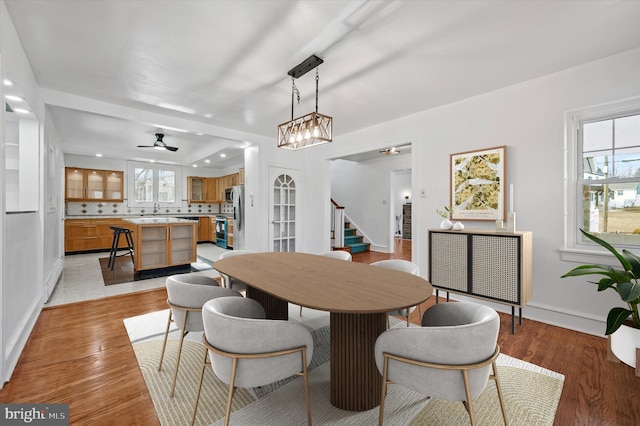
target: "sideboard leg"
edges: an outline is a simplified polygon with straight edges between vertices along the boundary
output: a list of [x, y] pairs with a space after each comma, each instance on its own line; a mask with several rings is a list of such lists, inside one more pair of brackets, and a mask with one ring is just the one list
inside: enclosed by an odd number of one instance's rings
[[439, 302], [439, 291], [440, 290], [436, 289], [436, 298], [435, 303], [438, 304]]
[[519, 307], [519, 325], [522, 326], [522, 307]]
[[511, 314], [511, 318], [512, 334], [515, 334], [515, 306], [512, 306], [511, 309], [512, 310]]

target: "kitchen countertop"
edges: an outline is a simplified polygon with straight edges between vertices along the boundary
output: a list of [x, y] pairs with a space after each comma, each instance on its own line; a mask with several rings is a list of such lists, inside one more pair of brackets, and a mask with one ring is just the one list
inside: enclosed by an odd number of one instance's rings
[[147, 218], [166, 218], [170, 217], [177, 218], [184, 218], [207, 217], [226, 216], [226, 214], [214, 213], [193, 213], [189, 214], [155, 214], [157, 215], [149, 214], [142, 215], [140, 214], [132, 214], [110, 215], [65, 215], [65, 219], [124, 219]]
[[135, 218], [126, 218], [122, 219], [135, 225], [161, 224], [166, 224], [189, 223], [194, 223], [194, 221], [187, 219], [175, 217], [139, 217]]

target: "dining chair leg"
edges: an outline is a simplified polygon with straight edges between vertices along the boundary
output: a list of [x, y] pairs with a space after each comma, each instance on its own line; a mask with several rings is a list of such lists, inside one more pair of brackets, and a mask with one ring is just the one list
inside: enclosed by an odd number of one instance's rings
[[419, 325], [422, 325], [422, 312], [421, 305], [418, 305], [419, 317]]
[[162, 348], [161, 355], [158, 367], [158, 371], [160, 371], [162, 366], [164, 354], [165, 354], [166, 345], [168, 337], [171, 321], [172, 323], [172, 312], [170, 308], [169, 310], [169, 314], [165, 333], [164, 340]]
[[235, 379], [237, 368], [238, 358], [233, 358], [232, 366], [232, 370], [230, 380], [229, 390], [226, 409], [224, 426], [228, 426], [229, 424], [231, 410], [232, 400], [234, 395], [235, 389]]
[[498, 376], [496, 362], [495, 364], [495, 360], [492, 364], [493, 372], [493, 376], [492, 376], [495, 381], [497, 391], [500, 404], [504, 422], [505, 426], [509, 426], [508, 417], [507, 418], [506, 408]]
[[312, 426], [311, 404], [310, 397], [309, 385], [307, 365], [306, 358], [306, 347], [301, 352], [303, 369], [304, 383], [305, 388], [306, 402], [308, 422], [308, 426]]
[[192, 426], [194, 425], [198, 407], [200, 394], [201, 394], [201, 388], [202, 386], [204, 373], [207, 366], [206, 360], [208, 355], [208, 350], [204, 347], [204, 353], [201, 372], [198, 388], [195, 400], [191, 423]]
[[302, 316], [302, 312], [303, 308], [301, 305], [299, 311], [299, 316]]
[[473, 404], [470, 388], [468, 378], [468, 374], [467, 370], [462, 370], [464, 384], [466, 399], [465, 404], [464, 404], [470, 416], [471, 426], [475, 426], [476, 422], [474, 413]]
[[181, 357], [181, 353], [185, 335], [186, 335], [185, 329], [187, 321], [188, 312], [185, 312], [185, 317], [184, 321], [182, 325], [179, 344], [178, 351], [173, 380], [170, 396], [173, 397], [179, 368]]
[[387, 389], [387, 383], [388, 361], [388, 357], [384, 355], [383, 375], [382, 379], [381, 396], [379, 412], [379, 426], [383, 426], [384, 412], [384, 405], [386, 397]]

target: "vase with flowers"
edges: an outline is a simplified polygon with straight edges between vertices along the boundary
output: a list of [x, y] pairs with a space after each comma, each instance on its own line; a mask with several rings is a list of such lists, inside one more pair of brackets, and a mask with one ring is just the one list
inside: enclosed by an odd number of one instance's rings
[[444, 219], [440, 224], [440, 228], [444, 230], [448, 230], [452, 229], [453, 225], [453, 224], [450, 219], [452, 214], [453, 214], [453, 206], [444, 206], [444, 210], [436, 209], [436, 212]]

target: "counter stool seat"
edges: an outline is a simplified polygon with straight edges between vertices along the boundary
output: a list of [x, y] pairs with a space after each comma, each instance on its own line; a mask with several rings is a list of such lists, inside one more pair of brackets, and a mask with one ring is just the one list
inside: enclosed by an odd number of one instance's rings
[[[130, 229], [121, 227], [114, 226], [110, 226], [110, 228], [113, 232], [113, 237], [108, 266], [112, 270], [114, 269], [116, 257], [129, 254], [131, 257], [133, 263], [134, 259], [134, 249], [133, 240]], [[123, 250], [127, 250], [127, 253], [117, 254], [118, 250], [120, 235], [124, 234], [127, 246], [122, 248]]]

